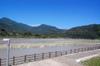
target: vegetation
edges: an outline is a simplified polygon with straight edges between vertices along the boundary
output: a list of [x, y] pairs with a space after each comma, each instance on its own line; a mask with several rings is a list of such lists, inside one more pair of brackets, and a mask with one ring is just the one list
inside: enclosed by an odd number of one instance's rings
[[26, 37], [24, 38], [28, 37], [41, 38], [75, 38], [90, 39], [100, 39], [100, 24], [94, 24], [83, 26], [75, 27], [68, 30], [60, 29], [59, 29], [55, 27], [43, 24], [39, 26], [35, 27], [30, 26], [25, 24], [19, 23], [8, 18], [4, 18], [6, 17], [0, 19], [0, 37]]
[[100, 24], [90, 24], [92, 25], [82, 26], [73, 28], [67, 31], [66, 32], [66, 37], [75, 38], [80, 38], [93, 39], [100, 38]]
[[81, 63], [85, 66], [100, 66], [100, 57], [97, 57], [93, 58], [89, 60], [83, 62]]

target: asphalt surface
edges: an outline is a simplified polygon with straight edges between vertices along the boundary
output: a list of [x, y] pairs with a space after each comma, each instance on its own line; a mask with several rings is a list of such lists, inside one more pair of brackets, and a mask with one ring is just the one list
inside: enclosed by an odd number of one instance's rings
[[[89, 47], [100, 46], [100, 44], [96, 45], [86, 45], [82, 44], [80, 45], [72, 45], [58, 46], [53, 46], [40, 48], [39, 47], [37, 48], [10, 48], [10, 57], [14, 57], [13, 56], [17, 57], [21, 56], [34, 54], [37, 53], [45, 53], [49, 52], [62, 51], [68, 51], [69, 54], [69, 50], [72, 49], [85, 48]], [[0, 49], [0, 58], [6, 58], [7, 56], [7, 49]]]
[[[60, 38], [62, 39], [58, 38], [60, 39], [54, 38], [56, 39], [52, 38], [54, 39], [37, 39], [33, 38], [29, 39], [19, 38], [9, 38], [11, 39], [10, 44], [11, 42], [11, 46], [15, 46], [15, 48], [14, 48], [10, 48], [10, 57], [16, 56], [16, 57], [20, 56], [29, 55], [37, 53], [44, 53], [48, 52], [63, 51], [69, 51], [70, 49], [85, 48], [89, 47], [98, 46], [100, 45], [100, 41], [98, 40], [94, 40], [80, 39], [64, 39]], [[2, 39], [0, 39], [0, 43], [0, 47], [3, 47], [1, 45], [5, 45], [6, 47], [4, 48], [0, 48], [0, 58], [6, 58], [7, 56], [7, 46], [7, 42], [2, 41]], [[37, 47], [33, 46], [35, 45], [40, 45]], [[49, 45], [53, 45], [54, 46], [49, 46]], [[17, 47], [19, 47], [20, 45], [20, 48], [16, 48]], [[60, 45], [62, 46], [59, 46]], [[29, 46], [31, 47], [28, 47]], [[23, 48], [24, 47], [26, 48]]]

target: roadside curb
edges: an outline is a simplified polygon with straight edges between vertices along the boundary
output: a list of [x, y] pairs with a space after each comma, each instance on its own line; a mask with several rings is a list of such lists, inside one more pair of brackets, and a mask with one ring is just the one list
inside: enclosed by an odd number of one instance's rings
[[92, 58], [95, 57], [99, 56], [100, 54], [96, 54], [89, 56], [77, 59], [76, 60], [77, 63], [79, 63], [79, 62], [87, 60]]

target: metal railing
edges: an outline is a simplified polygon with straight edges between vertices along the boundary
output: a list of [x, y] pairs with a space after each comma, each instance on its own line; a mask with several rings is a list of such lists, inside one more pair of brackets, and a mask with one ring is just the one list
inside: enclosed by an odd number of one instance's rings
[[[87, 51], [93, 50], [100, 49], [100, 46], [96, 45], [98, 46], [89, 47], [83, 48], [72, 49], [64, 51], [66, 50], [62, 51], [58, 51], [52, 52], [43, 53], [35, 54], [20, 56], [18, 57], [12, 56], [14, 57], [10, 58], [9, 63], [10, 65], [9, 66], [17, 65], [26, 63], [30, 62], [39, 61], [45, 59], [53, 58], [56, 57], [69, 54], [82, 52]], [[0, 59], [0, 66], [6, 66], [6, 58], [2, 59]]]

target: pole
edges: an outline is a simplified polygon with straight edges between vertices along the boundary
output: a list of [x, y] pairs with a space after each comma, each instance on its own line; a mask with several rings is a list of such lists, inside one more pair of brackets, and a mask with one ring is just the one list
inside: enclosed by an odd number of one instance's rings
[[9, 66], [9, 62], [10, 54], [10, 39], [4, 39], [2, 40], [7, 42], [7, 57], [6, 66]]
[[10, 39], [8, 42], [8, 46], [7, 57], [7, 66], [9, 66], [9, 62], [10, 52]]
[[0, 66], [1, 66], [1, 57], [0, 59]]

